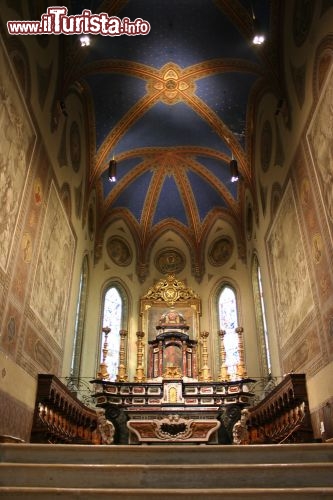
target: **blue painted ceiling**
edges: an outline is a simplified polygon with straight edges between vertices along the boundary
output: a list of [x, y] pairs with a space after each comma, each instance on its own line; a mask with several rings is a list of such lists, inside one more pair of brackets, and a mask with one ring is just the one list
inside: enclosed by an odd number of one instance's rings
[[[136, 0], [91, 1], [72, 0], [69, 14], [80, 14], [84, 8], [132, 20], [140, 18], [149, 22], [152, 29], [148, 35], [134, 36], [92, 36], [90, 47], [80, 47], [76, 40], [76, 63], [66, 70], [68, 86], [79, 81], [90, 112], [89, 131], [92, 148], [90, 160], [89, 188], [97, 191], [99, 210], [97, 216], [100, 226], [104, 228], [116, 218], [122, 217], [138, 237], [142, 252], [160, 232], [173, 227], [198, 251], [204, 235], [216, 219], [227, 217], [241, 227], [243, 210], [242, 205], [245, 184], [251, 189], [252, 179], [251, 156], [253, 132], [251, 125], [255, 111], [256, 94], [267, 77], [267, 47], [254, 46], [251, 41], [253, 30], [253, 11], [269, 35], [271, 2], [267, 0]], [[237, 158], [242, 180], [236, 184], [230, 181], [229, 162], [232, 157]], [[114, 157], [117, 162], [117, 183], [109, 183], [107, 176], [108, 161]]]

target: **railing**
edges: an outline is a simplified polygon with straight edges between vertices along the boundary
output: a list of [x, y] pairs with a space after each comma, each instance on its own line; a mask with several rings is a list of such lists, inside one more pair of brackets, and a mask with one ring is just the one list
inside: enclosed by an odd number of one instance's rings
[[308, 401], [305, 374], [288, 374], [284, 378], [260, 403], [250, 409], [250, 416], [247, 424], [251, 444], [268, 443], [280, 443], [309, 442], [313, 440], [313, 433], [310, 416], [308, 408]]
[[85, 444], [101, 444], [101, 435], [98, 426], [98, 416], [96, 411], [86, 406], [54, 375], [43, 374], [39, 374], [34, 416], [31, 434], [30, 442], [35, 443], [62, 443]]

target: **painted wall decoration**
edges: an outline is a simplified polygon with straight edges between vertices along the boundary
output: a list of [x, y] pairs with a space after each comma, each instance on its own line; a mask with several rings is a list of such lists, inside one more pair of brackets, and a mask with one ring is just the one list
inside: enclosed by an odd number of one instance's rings
[[271, 207], [270, 205], [271, 211], [270, 209], [271, 216], [271, 220], [273, 220], [278, 209], [282, 196], [282, 191], [281, 187], [278, 183], [274, 183], [272, 187], [271, 196]]
[[272, 153], [273, 136], [272, 129], [270, 122], [267, 119], [264, 123], [261, 133], [261, 138], [260, 142], [261, 146], [260, 154], [261, 162], [262, 171], [266, 172], [268, 171], [270, 164]]
[[2, 43], [0, 41], [0, 128], [1, 132], [0, 137], [0, 267], [6, 271], [15, 232], [15, 228], [19, 212], [28, 171], [36, 138], [36, 134], [32, 124], [21, 93]]
[[252, 236], [253, 230], [253, 211], [252, 206], [249, 202], [247, 205], [246, 212], [246, 230], [247, 238], [250, 240]]
[[333, 223], [333, 199], [332, 195], [333, 187], [333, 150], [332, 146], [333, 140], [333, 68], [326, 81], [307, 133], [307, 138], [313, 163], [317, 178], [321, 194], [329, 225], [332, 239]]
[[228, 261], [232, 254], [234, 246], [232, 239], [226, 236], [222, 236], [224, 237], [219, 238], [212, 243], [209, 249], [208, 254], [208, 259], [211, 264], [215, 266], [220, 266], [224, 264]]
[[[283, 362], [284, 371], [288, 373], [293, 372], [303, 373], [305, 371], [310, 374], [314, 374], [316, 371], [315, 367], [318, 363], [318, 357], [322, 357], [321, 354], [320, 340], [315, 329], [308, 331], [306, 336], [300, 340], [300, 342], [294, 344], [290, 353], [285, 358]], [[317, 363], [312, 363], [315, 359]]]
[[50, 348], [47, 339], [41, 338], [39, 336], [31, 325], [28, 325], [25, 331], [24, 340], [24, 353], [29, 359], [29, 363], [33, 362], [36, 372], [48, 373], [52, 373], [54, 374], [58, 373], [59, 366], [59, 361]]
[[95, 233], [95, 214], [94, 209], [92, 205], [89, 205], [88, 212], [88, 231], [90, 240], [93, 241]]
[[15, 436], [27, 442], [30, 440], [31, 426], [34, 411], [8, 394], [0, 390], [0, 405], [1, 409], [0, 430], [0, 435], [10, 435]]
[[74, 254], [75, 241], [64, 210], [55, 187], [52, 182], [50, 190], [37, 261], [36, 274], [35, 274], [30, 303], [32, 309], [51, 335], [58, 345], [62, 347], [70, 288], [72, 267]]
[[13, 304], [9, 303], [7, 309], [5, 316], [4, 326], [2, 334], [0, 338], [1, 340], [1, 350], [12, 357], [14, 358], [16, 354], [18, 347], [19, 338], [19, 334], [21, 326], [21, 316], [19, 311]]
[[165, 248], [157, 253], [155, 260], [155, 266], [157, 270], [163, 274], [177, 274], [181, 272], [185, 267], [186, 261], [185, 257], [180, 251], [173, 248]]
[[275, 295], [276, 317], [280, 341], [282, 346], [287, 342], [296, 330], [308, 316], [314, 307], [309, 274], [303, 242], [291, 183], [289, 183], [283, 197], [275, 220], [273, 224], [266, 242], [271, 268], [272, 289]]
[[293, 22], [293, 34], [295, 45], [299, 47], [304, 43], [309, 33], [313, 17], [315, 7], [315, 3], [311, 0], [296, 0], [294, 5]]
[[70, 155], [72, 166], [75, 172], [79, 172], [81, 161], [81, 141], [79, 127], [76, 121], [73, 121], [70, 128], [69, 140], [70, 146]]
[[131, 263], [132, 259], [132, 254], [129, 246], [124, 239], [117, 236], [113, 236], [108, 239], [106, 245], [107, 252], [110, 258], [116, 265], [121, 266], [127, 266]]

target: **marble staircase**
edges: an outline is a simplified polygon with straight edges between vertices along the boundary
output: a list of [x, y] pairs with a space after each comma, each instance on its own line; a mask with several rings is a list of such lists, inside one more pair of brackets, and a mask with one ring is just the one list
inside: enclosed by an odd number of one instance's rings
[[112, 446], [25, 444], [5, 443], [0, 445], [0, 498], [11, 500], [18, 499], [94, 499], [109, 498], [113, 500], [142, 499], [162, 500], [171, 499], [247, 499], [270, 500], [333, 499], [333, 443], [234, 446], [211, 445], [161, 445], [138, 446], [122, 445]]

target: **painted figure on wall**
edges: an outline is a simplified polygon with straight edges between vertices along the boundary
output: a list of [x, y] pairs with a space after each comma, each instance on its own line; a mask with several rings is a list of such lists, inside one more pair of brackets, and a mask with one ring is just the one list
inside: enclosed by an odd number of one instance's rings
[[74, 248], [74, 239], [65, 213], [53, 184], [52, 184], [44, 223], [33, 288], [30, 305], [34, 311], [58, 344], [62, 347], [62, 342], [69, 295]]
[[332, 195], [333, 185], [333, 98], [333, 71], [331, 71], [321, 97], [308, 132], [308, 139], [315, 169], [317, 175], [323, 199], [323, 204], [332, 228], [333, 224], [333, 199]]
[[286, 189], [280, 208], [270, 233], [267, 244], [271, 263], [273, 288], [276, 296], [276, 308], [281, 344], [284, 344], [307, 316], [314, 306], [312, 297], [310, 281], [303, 242], [297, 215], [295, 202], [292, 190], [291, 184], [289, 184]]
[[0, 266], [6, 270], [18, 215], [28, 169], [35, 139], [35, 134], [17, 84], [3, 47], [0, 43], [0, 65], [1, 69], [0, 80], [0, 128], [2, 132], [0, 136]]

